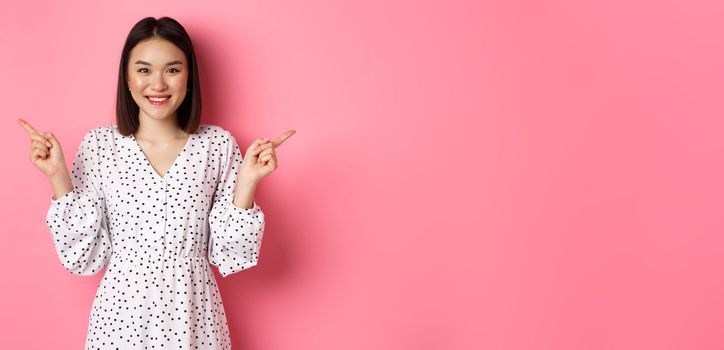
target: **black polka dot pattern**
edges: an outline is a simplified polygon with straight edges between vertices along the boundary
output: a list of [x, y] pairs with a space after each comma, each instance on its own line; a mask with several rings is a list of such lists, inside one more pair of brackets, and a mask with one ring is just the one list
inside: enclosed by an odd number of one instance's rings
[[162, 176], [153, 169], [133, 135], [122, 136], [115, 125], [95, 128], [85, 135], [76, 153], [71, 174], [74, 190], [59, 198], [52, 198], [46, 219], [58, 257], [65, 268], [75, 275], [93, 275], [106, 268], [93, 301], [86, 341], [86, 349], [231, 349], [231, 342], [223, 303], [210, 265], [216, 266], [223, 278], [254, 266], [258, 263], [265, 223], [262, 209], [254, 202], [252, 208], [240, 208], [233, 204], [234, 191], [242, 156], [233, 134], [219, 126], [202, 123], [196, 133], [192, 134], [169, 170]]

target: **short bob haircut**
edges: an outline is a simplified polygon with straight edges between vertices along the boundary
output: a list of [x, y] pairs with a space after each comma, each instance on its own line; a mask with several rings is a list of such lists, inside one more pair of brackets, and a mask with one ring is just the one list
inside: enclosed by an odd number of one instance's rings
[[157, 20], [153, 17], [145, 17], [134, 25], [127, 37], [123, 49], [119, 68], [116, 105], [116, 120], [119, 132], [125, 136], [135, 133], [139, 126], [139, 107], [133, 99], [127, 84], [127, 76], [128, 62], [131, 50], [139, 43], [147, 39], [158, 38], [166, 40], [172, 43], [185, 53], [189, 72], [187, 85], [188, 91], [184, 100], [177, 110], [177, 119], [179, 127], [189, 133], [195, 133], [200, 123], [201, 107], [201, 95], [196, 57], [191, 40], [183, 26], [175, 20], [169, 17], [162, 17]]

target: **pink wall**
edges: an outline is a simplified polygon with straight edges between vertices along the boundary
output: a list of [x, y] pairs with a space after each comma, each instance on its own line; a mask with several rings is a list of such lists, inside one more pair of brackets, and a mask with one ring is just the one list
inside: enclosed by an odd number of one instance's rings
[[109, 5], [89, 1], [62, 6], [49, 2], [23, 1], [0, 10], [3, 123], [6, 132], [1, 153], [6, 163], [0, 184], [4, 243], [0, 247], [3, 282], [0, 300], [0, 344], [7, 349], [81, 349], [90, 307], [100, 275], [83, 278], [71, 275], [61, 267], [43, 219], [51, 197], [50, 185], [28, 160], [28, 137], [15, 120], [18, 116], [59, 137], [67, 154], [74, 152], [84, 132], [94, 126], [112, 124], [117, 67], [121, 46], [130, 27], [143, 16], [173, 16], [186, 26], [194, 41], [200, 61], [205, 103], [204, 120], [229, 128], [243, 144], [293, 128], [298, 131], [279, 151], [280, 168], [260, 185], [256, 198], [269, 218], [259, 267], [219, 281], [236, 349], [724, 349], [724, 256], [722, 94], [724, 51], [724, 6], [715, 1], [395, 1], [130, 1]]

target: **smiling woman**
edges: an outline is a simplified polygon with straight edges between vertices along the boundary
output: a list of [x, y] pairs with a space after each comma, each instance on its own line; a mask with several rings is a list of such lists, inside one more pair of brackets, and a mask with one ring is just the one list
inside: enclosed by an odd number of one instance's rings
[[118, 124], [93, 128], [83, 136], [69, 172], [59, 140], [50, 132], [40, 132], [23, 119], [17, 120], [31, 138], [30, 160], [49, 180], [54, 192], [45, 218], [58, 258], [66, 269], [76, 275], [93, 275], [105, 269], [93, 301], [86, 336], [86, 349], [231, 349], [231, 339], [224, 307], [211, 265], [216, 266], [222, 278], [258, 265], [266, 217], [254, 198], [254, 193], [260, 181], [278, 168], [275, 149], [296, 132], [290, 130], [273, 139], [257, 138], [242, 152], [231, 132], [222, 127], [200, 122], [201, 102], [197, 64], [191, 40], [183, 27], [173, 19], [147, 17], [135, 24], [126, 38], [119, 67], [116, 116]]
[[254, 266], [258, 261], [265, 224], [264, 214], [253, 198], [257, 183], [277, 167], [274, 149], [293, 133], [287, 133], [274, 140], [257, 139], [242, 153], [233, 135], [219, 126], [200, 122], [201, 100], [195, 55], [189, 36], [181, 25], [173, 19], [148, 17], [138, 22], [127, 37], [120, 62], [117, 99], [117, 125], [97, 127], [86, 133], [81, 142], [69, 174], [58, 140], [50, 133], [40, 133], [23, 120], [18, 120], [30, 135], [33, 145], [31, 160], [49, 179], [55, 190], [45, 219], [59, 257], [66, 270], [78, 275], [93, 275], [106, 268], [93, 302], [86, 338], [86, 349], [231, 349], [231, 340], [224, 307], [210, 264], [216, 266], [223, 278]]
[[171, 18], [165, 17], [158, 20], [150, 17], [138, 22], [131, 30], [122, 51], [118, 79], [116, 116], [119, 132], [125, 136], [136, 133], [143, 118], [161, 119], [176, 118], [178, 127], [188, 133], [195, 133], [200, 123], [201, 105], [201, 95], [195, 54], [190, 37], [179, 23]]
[[[182, 57], [183, 53], [173, 44], [163, 39], [147, 39], [135, 46], [131, 52], [131, 61], [134, 68], [130, 68], [128, 74], [128, 85], [133, 98], [141, 108], [142, 117], [150, 117], [160, 119], [167, 117], [170, 112], [174, 113], [185, 96], [186, 90], [187, 71], [184, 67], [184, 62], [178, 59], [165, 64], [155, 64], [135, 58], [142, 57], [149, 61], [157, 61], [163, 59], [162, 57]], [[153, 105], [165, 105], [169, 108], [161, 110], [157, 109], [146, 110], [143, 106], [145, 101], [140, 100], [139, 95], [146, 99]]]

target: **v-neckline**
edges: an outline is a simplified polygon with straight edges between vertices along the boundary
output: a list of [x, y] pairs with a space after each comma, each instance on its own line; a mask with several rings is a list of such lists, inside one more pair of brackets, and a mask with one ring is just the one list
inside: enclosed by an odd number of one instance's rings
[[156, 177], [164, 181], [165, 181], [167, 177], [177, 165], [182, 155], [186, 150], [190, 144], [192, 139], [194, 135], [193, 133], [189, 135], [183, 147], [179, 153], [174, 160], [172, 164], [163, 176], [160, 175], [153, 166], [144, 152], [142, 148], [136, 139], [132, 132], [130, 135], [136, 148], [147, 165], [151, 173]]

